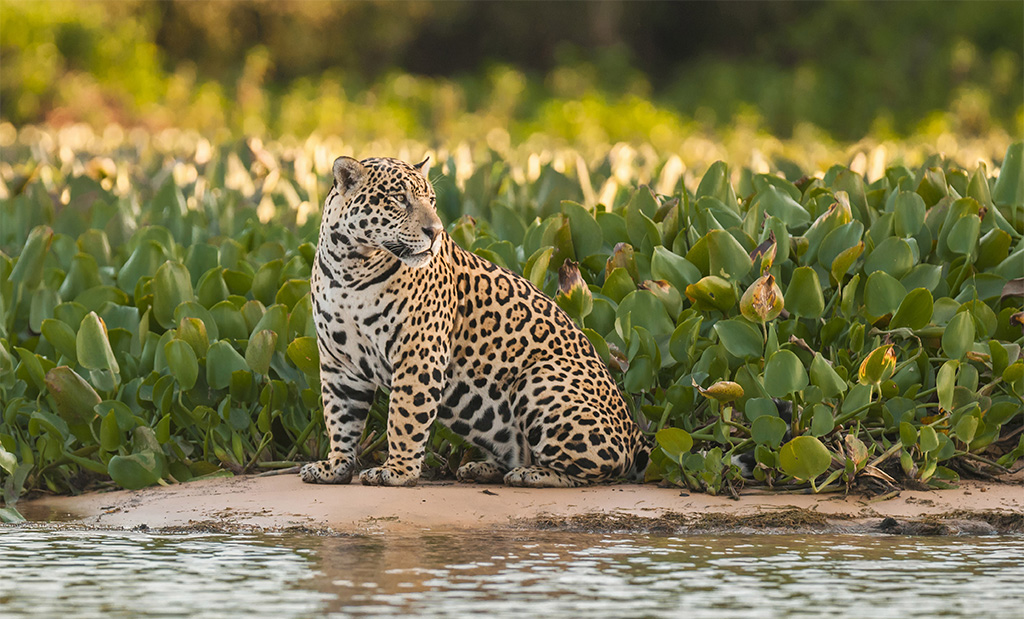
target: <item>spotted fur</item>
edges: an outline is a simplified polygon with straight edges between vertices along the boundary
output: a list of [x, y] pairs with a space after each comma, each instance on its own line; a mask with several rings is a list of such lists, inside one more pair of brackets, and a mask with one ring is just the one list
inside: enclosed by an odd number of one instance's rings
[[459, 480], [526, 486], [577, 486], [589, 483], [641, 478], [648, 460], [648, 447], [608, 371], [585, 336], [556, 304], [524, 278], [460, 248], [445, 232], [435, 210], [435, 194], [422, 169], [394, 159], [377, 158], [360, 161], [343, 157], [334, 162], [335, 184], [326, 200], [311, 286], [320, 357], [325, 421], [330, 440], [329, 459], [304, 465], [300, 477], [310, 483], [348, 483], [355, 471], [358, 443], [377, 385], [391, 388], [387, 425], [388, 458], [381, 466], [361, 471], [360, 480], [367, 485], [414, 485], [419, 477], [430, 426], [436, 420], [480, 448], [487, 460], [463, 465], [456, 474]]

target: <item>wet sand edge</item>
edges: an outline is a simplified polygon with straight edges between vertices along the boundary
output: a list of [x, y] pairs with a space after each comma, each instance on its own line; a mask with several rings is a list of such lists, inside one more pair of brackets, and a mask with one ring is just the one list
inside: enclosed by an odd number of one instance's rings
[[1005, 483], [964, 480], [953, 490], [902, 490], [898, 494], [871, 499], [859, 495], [825, 494], [742, 493], [738, 500], [648, 485], [624, 485], [566, 489], [530, 489], [428, 481], [412, 488], [382, 488], [357, 485], [321, 486], [303, 484], [295, 475], [263, 477], [240, 476], [132, 491], [93, 492], [74, 497], [44, 496], [19, 502], [17, 508], [34, 525], [189, 532], [285, 531], [342, 535], [475, 529], [560, 530], [579, 532], [627, 532], [656, 534], [869, 533], [944, 535], [1024, 533], [1024, 479], [1016, 477]]

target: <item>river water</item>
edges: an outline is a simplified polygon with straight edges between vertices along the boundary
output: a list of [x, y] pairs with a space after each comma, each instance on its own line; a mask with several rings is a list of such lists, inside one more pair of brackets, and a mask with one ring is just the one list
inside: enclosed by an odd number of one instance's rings
[[150, 532], [81, 531], [10, 527], [0, 529], [0, 618], [49, 617], [72, 619], [131, 617], [273, 618], [356, 617], [664, 617], [871, 617], [975, 617], [1021, 619], [1024, 615], [1024, 537], [909, 537], [857, 535], [757, 535], [673, 537], [536, 532], [433, 533], [339, 537], [292, 534], [170, 534]]

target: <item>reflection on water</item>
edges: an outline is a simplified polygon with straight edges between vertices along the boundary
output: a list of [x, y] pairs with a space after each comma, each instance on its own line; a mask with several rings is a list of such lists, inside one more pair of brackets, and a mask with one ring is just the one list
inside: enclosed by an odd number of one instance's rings
[[0, 529], [0, 617], [67, 617], [72, 619], [99, 617], [238, 617], [242, 613], [262, 617], [303, 617], [315, 615], [330, 596], [302, 590], [314, 576], [309, 551], [250, 538], [192, 535], [163, 535], [128, 532], [56, 531], [26, 529]]
[[1024, 537], [924, 538], [857, 536], [799, 536], [663, 537], [513, 532], [345, 537], [217, 535], [55, 531], [11, 528], [0, 529], [0, 614], [4, 617], [50, 616], [97, 617], [264, 617], [485, 616], [688, 617], [956, 617], [1021, 618], [1024, 605]]

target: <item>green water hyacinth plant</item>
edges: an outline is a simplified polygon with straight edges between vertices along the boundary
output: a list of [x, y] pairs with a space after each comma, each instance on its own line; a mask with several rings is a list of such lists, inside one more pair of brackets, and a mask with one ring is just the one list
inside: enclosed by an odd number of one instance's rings
[[[872, 181], [840, 164], [811, 177], [785, 164], [767, 174], [714, 163], [700, 177], [684, 174], [659, 192], [616, 175], [609, 155], [575, 171], [544, 164], [528, 175], [494, 153], [467, 172], [451, 157], [433, 168], [438, 211], [458, 244], [531, 280], [574, 319], [614, 374], [654, 448], [646, 479], [715, 493], [736, 492], [743, 484], [818, 491], [845, 488], [868, 478], [944, 486], [966, 474], [1005, 472], [1024, 454], [1024, 370], [1021, 307], [1024, 296], [1024, 143], [1011, 145], [996, 176], [983, 165], [968, 171], [935, 156], [914, 170], [895, 163]], [[316, 346], [308, 284], [318, 231], [317, 205], [330, 171], [251, 142], [215, 145], [202, 155], [119, 148], [103, 176], [90, 175], [89, 154], [72, 152], [69, 159], [41, 158], [43, 144], [13, 152], [22, 163], [1, 168], [0, 249], [0, 480], [5, 504], [0, 519], [15, 520], [14, 503], [27, 490], [67, 493], [106, 484], [129, 488], [288, 467], [325, 455]], [[426, 475], [449, 477], [471, 448], [442, 428], [434, 428]], [[386, 390], [378, 392], [362, 442], [365, 464], [385, 459]], [[755, 463], [750, 479], [734, 463], [740, 455]]]

